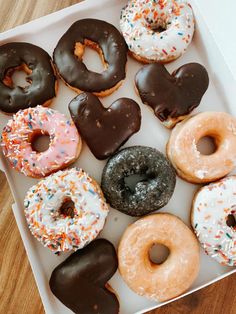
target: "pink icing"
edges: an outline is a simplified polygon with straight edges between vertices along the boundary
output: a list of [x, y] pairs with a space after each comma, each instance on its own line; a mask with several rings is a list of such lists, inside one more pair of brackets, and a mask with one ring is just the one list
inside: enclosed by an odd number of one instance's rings
[[[73, 122], [67, 119], [66, 116], [52, 109], [47, 108], [40, 106], [36, 106], [38, 107], [21, 110], [15, 114], [11, 120], [9, 120], [2, 133], [2, 145], [4, 154], [9, 160], [13, 167], [27, 176], [38, 177], [43, 177], [66, 166], [77, 158], [79, 153], [79, 145], [81, 140], [77, 130]], [[40, 130], [42, 134], [48, 134], [50, 138], [49, 148], [44, 152], [37, 152], [32, 150], [31, 142], [30, 140], [35, 133], [35, 132]]]

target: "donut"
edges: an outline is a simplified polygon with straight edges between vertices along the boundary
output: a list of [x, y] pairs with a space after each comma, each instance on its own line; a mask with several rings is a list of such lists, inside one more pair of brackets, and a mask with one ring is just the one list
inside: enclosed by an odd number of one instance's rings
[[98, 314], [119, 314], [119, 302], [116, 296], [116, 294], [110, 286], [108, 281], [115, 273], [118, 267], [118, 260], [115, 248], [112, 243], [105, 239], [96, 239], [89, 244], [84, 248], [73, 253], [64, 261], [56, 267], [53, 271], [49, 282], [50, 288], [53, 293], [61, 302], [75, 313]]
[[[200, 252], [198, 242], [193, 233], [180, 219], [173, 215], [164, 213], [149, 215], [138, 220], [127, 228], [122, 237], [118, 249], [119, 271], [122, 277], [129, 287], [137, 294], [159, 302], [163, 302], [178, 296], [187, 290], [192, 284], [198, 275], [200, 260]], [[156, 244], [161, 244], [165, 246], [169, 249], [170, 253], [167, 259], [161, 264], [156, 264], [151, 261], [149, 255], [149, 250]]]
[[207, 254], [219, 263], [223, 265], [232, 266], [236, 266], [236, 196], [236, 176], [230, 176], [203, 187], [196, 194], [193, 201], [191, 213], [191, 220], [192, 226], [198, 238], [201, 245]]
[[[101, 185], [103, 191], [106, 199], [112, 207], [130, 216], [142, 216], [165, 206], [169, 201], [174, 191], [176, 180], [176, 175], [174, 169], [164, 155], [156, 149], [143, 146], [134, 146], [123, 149], [110, 158], [104, 168], [102, 176]], [[124, 181], [128, 178], [131, 178], [135, 175], [140, 177], [134, 188], [132, 188]]]
[[105, 108], [97, 97], [90, 93], [81, 93], [72, 100], [69, 105], [69, 110], [72, 118], [79, 132], [84, 140], [85, 140], [91, 151], [97, 159], [106, 159], [113, 154], [135, 133], [139, 131], [141, 123], [141, 111], [139, 105], [134, 100], [127, 98], [120, 98], [115, 101], [107, 108]]
[[103, 227], [109, 210], [99, 186], [88, 174], [81, 169], [72, 168], [72, 169], [57, 172], [42, 180], [29, 189], [24, 200], [25, 214], [28, 225], [31, 232], [35, 238], [52, 251], [56, 253], [63, 251], [64, 252], [82, 248], [95, 239]]
[[152, 108], [156, 117], [160, 120], [162, 124], [168, 128], [173, 128], [175, 124], [184, 119], [200, 104], [201, 100], [209, 85], [209, 79], [207, 71], [201, 64], [195, 63], [189, 63], [183, 65], [171, 74], [169, 73], [163, 64], [157, 63], [153, 63], [144, 66], [138, 71], [135, 77], [135, 85], [142, 102]]
[[[127, 46], [122, 36], [114, 26], [104, 21], [95, 19], [84, 19], [76, 21], [61, 38], [56, 47], [53, 54], [54, 61], [59, 75], [61, 77], [65, 84], [78, 93], [85, 91], [93, 93], [98, 96], [103, 97], [109, 95], [120, 86], [126, 75], [125, 69], [127, 60]], [[90, 47], [99, 53], [105, 69], [102, 73], [97, 73], [89, 70], [83, 62], [83, 55], [85, 47], [86, 46]]]
[[[16, 113], [19, 109], [25, 109], [29, 107], [34, 107], [38, 105], [49, 106], [56, 94], [57, 90], [57, 80], [55, 76], [51, 58], [46, 51], [39, 47], [29, 43], [21, 42], [12, 42], [0, 46], [0, 110], [8, 114]], [[12, 74], [17, 71], [24, 71], [27, 75], [26, 81], [31, 84], [26, 87], [15, 86], [12, 80]]]
[[[11, 166], [26, 176], [38, 178], [44, 177], [58, 170], [66, 167], [77, 159], [81, 150], [82, 142], [77, 130], [73, 122], [69, 120], [62, 114], [55, 110], [39, 106], [37, 107], [24, 109], [19, 111], [9, 120], [2, 133], [2, 141], [1, 145], [5, 156], [9, 161]], [[31, 147], [37, 137], [42, 135], [48, 135], [50, 139], [49, 148], [43, 152], [37, 152]]]
[[139, 61], [146, 63], [155, 62], [166, 63], [176, 59], [182, 55], [186, 50], [192, 39], [194, 31], [194, 18], [191, 6], [184, 0], [160, 0], [156, 1], [136, 0], [130, 0], [126, 6], [121, 10], [120, 24], [120, 28], [129, 49], [130, 54]]
[[[203, 112], [205, 113], [200, 113], [185, 120], [176, 125], [171, 134], [167, 146], [167, 155], [172, 164], [181, 178], [192, 183], [201, 183], [212, 182], [225, 176], [231, 172], [235, 167], [236, 153], [236, 119], [225, 112]], [[210, 155], [204, 155], [199, 152], [197, 148], [197, 144], [202, 137], [210, 137], [214, 139], [216, 147], [216, 151]]]

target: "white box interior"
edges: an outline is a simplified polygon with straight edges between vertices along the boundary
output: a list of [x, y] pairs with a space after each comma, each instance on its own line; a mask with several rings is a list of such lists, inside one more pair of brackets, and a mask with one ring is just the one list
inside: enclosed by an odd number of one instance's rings
[[[234, 115], [236, 111], [234, 107], [235, 91], [235, 82], [219, 50], [198, 9], [195, 1], [191, 1], [194, 8], [197, 28], [194, 38], [185, 55], [166, 66], [170, 72], [182, 65], [189, 62], [198, 62], [204, 65], [208, 70], [210, 79], [210, 86], [196, 112], [205, 111], [227, 111]], [[52, 55], [53, 50], [62, 35], [74, 21], [83, 18], [96, 18], [108, 21], [119, 28], [119, 18], [121, 9], [127, 1], [103, 0], [96, 2], [88, 0], [74, 6], [16, 28], [0, 35], [0, 44], [13, 41], [26, 41], [40, 46], [46, 50]], [[26, 192], [31, 185], [35, 184], [37, 180], [28, 178], [11, 169], [0, 152], [0, 168], [4, 170], [6, 174], [16, 202], [13, 209], [41, 296], [47, 314], [72, 313], [51, 294], [48, 284], [49, 277], [55, 267], [70, 254], [63, 254], [58, 257], [45, 248], [33, 238], [27, 226], [23, 211], [23, 200]], [[107, 106], [120, 97], [130, 97], [139, 103], [142, 113], [142, 123], [140, 131], [129, 139], [125, 146], [126, 147], [138, 144], [154, 147], [164, 152], [170, 132], [162, 126], [151, 110], [144, 105], [134, 91], [134, 74], [143, 66], [129, 57], [127, 69], [127, 77], [121, 88], [109, 96], [102, 99], [102, 103]], [[118, 293], [121, 305], [121, 314], [141, 313], [172, 301], [159, 304], [138, 296], [129, 289], [117, 272], [111, 281], [111, 285]], [[173, 197], [167, 206], [163, 208], [162, 212], [169, 212], [182, 218], [185, 223], [189, 225], [190, 208], [193, 194], [198, 187], [178, 179]], [[186, 295], [234, 272], [234, 268], [221, 266], [201, 251], [201, 266], [199, 276]], [[113, 242], [116, 247], [120, 238], [127, 225], [136, 219], [125, 215], [111, 208], [106, 225], [101, 235]], [[82, 153], [74, 165], [81, 167], [99, 182], [105, 161], [97, 161], [84, 142]], [[60, 82], [58, 95], [51, 107], [65, 113], [69, 118], [68, 103], [76, 94]], [[100, 70], [95, 52], [88, 51], [85, 56], [92, 68]], [[0, 113], [0, 132], [6, 123], [9, 117]]]

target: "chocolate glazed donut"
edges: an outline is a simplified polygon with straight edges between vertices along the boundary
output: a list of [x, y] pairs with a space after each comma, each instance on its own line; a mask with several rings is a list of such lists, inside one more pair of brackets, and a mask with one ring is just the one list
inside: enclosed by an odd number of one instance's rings
[[[122, 212], [131, 216], [142, 216], [159, 209], [165, 206], [169, 201], [174, 191], [176, 180], [176, 174], [174, 169], [165, 156], [160, 152], [153, 148], [142, 146], [133, 146], [121, 150], [109, 159], [103, 171], [101, 186], [105, 197], [112, 207]], [[126, 182], [127, 178], [132, 176], [137, 174], [140, 178], [133, 189]]]
[[[127, 46], [122, 36], [114, 26], [104, 21], [93, 19], [84, 19], [75, 22], [61, 38], [56, 47], [53, 55], [55, 64], [59, 74], [65, 83], [78, 93], [82, 91], [90, 92], [102, 97], [112, 93], [116, 89], [120, 86], [121, 81], [125, 79], [125, 68], [127, 60]], [[85, 45], [89, 46], [99, 52], [103, 62], [105, 69], [102, 73], [98, 73], [88, 70], [82, 59]]]
[[86, 246], [85, 248], [78, 250], [67, 258], [66, 260], [56, 267], [52, 273], [49, 284], [52, 292], [63, 304], [72, 310], [75, 314], [118, 314], [120, 306], [117, 296], [108, 282], [117, 270], [118, 265], [118, 261], [115, 248], [107, 239], [96, 239]]
[[[54, 97], [56, 96], [57, 82], [50, 57], [46, 51], [39, 47], [29, 43], [19, 42], [13, 42], [0, 46], [0, 110], [9, 114], [14, 113], [21, 109], [25, 109], [29, 107], [33, 107], [40, 105], [48, 106]], [[15, 70], [22, 70], [26, 72], [27, 76], [26, 81], [30, 83], [30, 86], [23, 87], [15, 86], [12, 81], [11, 77]]]

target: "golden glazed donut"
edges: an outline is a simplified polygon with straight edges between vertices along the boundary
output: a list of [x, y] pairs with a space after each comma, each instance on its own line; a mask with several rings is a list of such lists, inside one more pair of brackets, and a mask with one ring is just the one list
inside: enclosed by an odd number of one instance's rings
[[[200, 254], [198, 242], [194, 235], [191, 231], [180, 219], [173, 215], [164, 213], [147, 216], [138, 220], [127, 228], [121, 240], [118, 250], [119, 270], [124, 280], [133, 291], [142, 296], [158, 301], [165, 301], [178, 296], [187, 290], [191, 285], [198, 275]], [[159, 265], [152, 263], [149, 257], [149, 250], [155, 244], [161, 244], [166, 246], [170, 250], [170, 254], [165, 262]]]
[[[180, 177], [192, 183], [200, 183], [211, 182], [223, 177], [231, 172], [235, 166], [236, 156], [236, 119], [228, 114], [223, 112], [204, 112], [191, 117], [188, 119], [178, 124], [173, 130], [167, 145], [167, 156], [172, 163]], [[214, 139], [216, 147], [216, 151], [210, 155], [202, 155], [197, 148], [197, 144], [202, 137], [210, 137]]]

